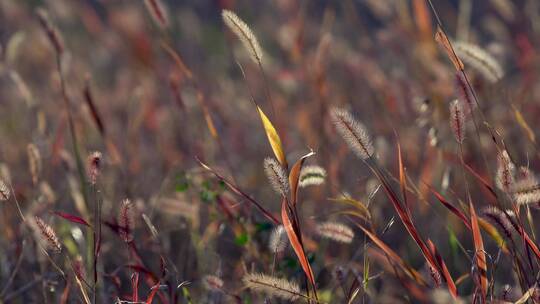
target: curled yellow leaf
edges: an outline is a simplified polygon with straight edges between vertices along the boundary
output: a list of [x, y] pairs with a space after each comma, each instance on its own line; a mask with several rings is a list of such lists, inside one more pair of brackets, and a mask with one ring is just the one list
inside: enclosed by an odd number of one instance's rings
[[512, 107], [514, 111], [515, 117], [518, 123], [526, 134], [530, 141], [536, 144], [535, 135], [532, 129], [528, 124], [520, 111], [513, 105], [512, 106]]
[[283, 151], [282, 144], [279, 136], [276, 130], [273, 125], [269, 119], [259, 106], [257, 106], [257, 109], [261, 118], [264, 128], [270, 144], [274, 153], [280, 164], [286, 168], [288, 167], [284, 152]]

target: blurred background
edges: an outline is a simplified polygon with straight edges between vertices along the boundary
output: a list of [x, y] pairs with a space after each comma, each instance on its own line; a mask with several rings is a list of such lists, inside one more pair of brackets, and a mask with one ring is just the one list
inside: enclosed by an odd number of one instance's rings
[[[455, 69], [442, 47], [435, 42], [436, 18], [428, 3], [422, 0], [260, 1], [215, 0], [211, 1], [58, 0], [52, 1], [0, 0], [0, 172], [27, 217], [39, 216], [54, 228], [65, 248], [62, 255], [45, 256], [20, 218], [13, 199], [0, 205], [0, 301], [7, 303], [83, 303], [73, 272], [83, 279], [82, 288], [92, 291], [92, 230], [54, 213], [61, 212], [83, 218], [95, 226], [94, 207], [102, 204], [102, 235], [98, 267], [98, 302], [133, 301], [146, 301], [157, 276], [162, 285], [154, 301], [164, 303], [224, 303], [287, 303], [243, 289], [242, 276], [247, 271], [270, 273], [296, 281], [304, 291], [306, 282], [294, 252], [290, 247], [277, 257], [266, 247], [273, 224], [244, 198], [198, 164], [197, 157], [280, 219], [281, 198], [273, 190], [264, 173], [263, 159], [274, 156], [252, 100], [256, 101], [278, 130], [289, 165], [312, 149], [317, 153], [306, 162], [326, 168], [325, 184], [301, 189], [299, 211], [306, 251], [315, 273], [321, 300], [327, 303], [347, 303], [350, 287], [367, 272], [371, 276], [352, 303], [434, 302], [445, 297], [433, 294], [432, 285], [416, 295], [394, 273], [384, 254], [355, 226], [366, 222], [344, 213], [352, 208], [331, 198], [350, 197], [367, 206], [370, 216], [369, 226], [393, 251], [430, 281], [430, 271], [420, 250], [406, 231], [375, 176], [347, 147], [329, 120], [331, 107], [346, 108], [367, 127], [372, 137], [378, 164], [388, 172], [393, 186], [399, 190], [397, 141], [401, 146], [410, 191], [409, 206], [420, 235], [433, 241], [447, 264], [464, 302], [471, 302], [475, 289], [471, 258], [474, 254], [473, 240], [467, 228], [434, 197], [427, 184], [468, 214], [467, 186], [477, 212], [497, 202], [508, 205], [510, 201], [492, 196], [479, 177], [494, 185], [498, 154], [503, 146], [517, 167], [523, 166], [534, 172], [540, 169], [536, 129], [540, 116], [537, 49], [540, 42], [540, 2], [533, 0], [437, 0], [433, 2], [451, 42], [473, 44], [491, 57], [500, 72], [464, 61], [470, 81], [478, 99], [477, 126], [468, 120], [462, 156], [471, 169], [465, 173], [460, 163], [460, 151], [449, 125], [449, 103], [464, 96]], [[538, 263], [531, 263], [531, 274], [515, 274], [515, 263], [487, 233], [484, 238], [493, 299], [517, 300], [537, 279]], [[221, 10], [232, 10], [251, 27], [263, 50], [262, 66], [254, 63], [240, 41], [223, 23]], [[342, 222], [355, 230], [352, 244], [340, 244], [317, 236], [317, 224], [329, 220]], [[117, 216], [124, 198], [129, 198], [134, 206], [133, 244], [126, 244], [119, 235]], [[86, 181], [86, 159], [94, 150], [103, 153], [97, 184]], [[204, 279], [208, 274], [222, 278], [225, 286], [217, 290], [205, 288]], [[50, 258], [66, 272], [65, 278], [51, 265]], [[538, 214], [533, 203], [527, 214], [534, 220]], [[536, 231], [533, 224], [526, 226], [533, 238]], [[38, 151], [29, 157], [29, 144]], [[140, 285], [132, 283], [139, 273]], [[75, 272], [70, 265], [81, 265]]]

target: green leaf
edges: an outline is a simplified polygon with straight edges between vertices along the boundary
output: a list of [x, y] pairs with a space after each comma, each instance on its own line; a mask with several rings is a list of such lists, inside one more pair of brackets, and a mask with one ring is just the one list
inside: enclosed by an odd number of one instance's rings
[[241, 234], [235, 237], [235, 244], [239, 246], [243, 246], [247, 244], [249, 240], [249, 235], [246, 233], [241, 233]]
[[273, 226], [270, 222], [263, 222], [259, 223], [256, 223], [255, 225], [256, 231], [257, 233], [270, 230]]
[[187, 301], [188, 304], [192, 304], [193, 303], [192, 300], [189, 290], [185, 287], [182, 287], [182, 292], [184, 297]]
[[282, 265], [286, 268], [297, 270], [300, 266], [297, 259], [295, 258], [287, 257], [283, 259], [284, 264]]
[[175, 179], [175, 188], [176, 192], [185, 192], [189, 187], [189, 180], [185, 174], [186, 173], [181, 173], [177, 175]]
[[208, 203], [215, 201], [216, 195], [216, 193], [215, 192], [204, 189], [200, 191], [200, 198], [203, 202]]
[[453, 256], [457, 256], [459, 244], [459, 242], [456, 236], [452, 230], [449, 230], [449, 243], [451, 250], [451, 252]]
[[225, 190], [227, 187], [225, 182], [221, 180], [218, 182], [218, 183], [220, 190]]

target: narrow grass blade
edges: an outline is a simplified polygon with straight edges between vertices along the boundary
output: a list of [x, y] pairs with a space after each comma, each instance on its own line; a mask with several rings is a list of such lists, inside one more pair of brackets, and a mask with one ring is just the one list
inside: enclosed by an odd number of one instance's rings
[[471, 226], [469, 220], [465, 214], [450, 203], [438, 192], [431, 186], [428, 184], [424, 183], [440, 202], [450, 211], [460, 218], [468, 229], [471, 230]]
[[409, 216], [410, 218], [410, 211], [407, 199], [406, 188], [407, 190], [406, 179], [405, 170], [404, 168], [401, 149], [401, 147], [399, 143], [399, 141], [397, 145], [398, 151], [398, 158], [399, 172], [399, 176], [400, 188], [402, 193], [404, 205]]
[[91, 115], [99, 131], [101, 136], [105, 138], [106, 131], [104, 123], [98, 110], [95, 104], [94, 100], [90, 86], [89, 79], [86, 79], [85, 84], [83, 91], [84, 99], [86, 103], [90, 110]]
[[260, 211], [264, 214], [263, 215], [273, 222], [275, 224], [280, 224], [279, 220], [275, 217], [267, 210], [263, 207], [256, 201], [247, 194], [241, 190], [235, 185], [231, 182], [222, 176], [213, 169], [201, 161], [198, 158], [196, 159], [203, 168], [209, 171], [216, 176], [219, 180], [223, 181], [228, 188], [238, 195], [243, 197], [252, 204]]
[[520, 126], [531, 142], [536, 143], [535, 135], [532, 129], [526, 121], [521, 112], [512, 104], [511, 106], [514, 111], [514, 113], [516, 120]]
[[458, 295], [456, 286], [446, 265], [444, 261], [437, 250], [437, 249], [434, 243], [429, 239], [428, 238], [427, 242], [433, 255], [434, 255], [438, 263], [441, 270], [443, 276], [447, 284], [450, 293], [454, 299], [457, 299]]
[[87, 221], [82, 218], [81, 217], [66, 213], [59, 211], [54, 211], [53, 213], [58, 216], [67, 220], [74, 223], [80, 224], [85, 226], [90, 227], [90, 225]]
[[392, 261], [393, 261], [402, 268], [407, 275], [419, 284], [423, 286], [427, 286], [427, 284], [420, 274], [402, 260], [397, 253], [396, 253], [387, 245], [374, 234], [365, 228], [361, 225], [357, 223], [354, 223], [383, 251]]
[[435, 40], [445, 51], [448, 57], [453, 64], [457, 72], [465, 70], [464, 69], [464, 65], [463, 63], [458, 57], [454, 51], [449, 40], [447, 36], [442, 29], [438, 26], [437, 29], [435, 36]]
[[496, 199], [497, 195], [494, 189], [488, 181], [474, 170], [474, 169], [465, 163], [463, 163], [464, 167], [485, 187], [486, 187], [489, 192], [490, 192]]
[[481, 228], [493, 239], [505, 254], [509, 253], [506, 243], [503, 238], [494, 226], [485, 220], [481, 218], [478, 218], [478, 223]]
[[416, 228], [413, 223], [409, 213], [404, 209], [398, 198], [386, 180], [379, 171], [373, 170], [383, 187], [387, 195], [394, 207], [403, 224], [410, 235], [419, 247], [427, 262], [434, 270], [440, 271], [433, 257], [430, 252], [425, 243], [420, 236]]
[[153, 300], [159, 289], [159, 283], [154, 286], [153, 287], [145, 303], [148, 304], [150, 304], [154, 301]]
[[483, 243], [482, 237], [480, 231], [480, 227], [478, 222], [478, 218], [473, 206], [471, 202], [469, 204], [471, 219], [471, 224], [475, 250], [475, 261], [480, 277], [480, 287], [482, 295], [482, 304], [486, 297], [488, 284], [486, 256]]
[[346, 211], [343, 213], [349, 213], [352, 215], [357, 216], [365, 220], [370, 219], [371, 217], [369, 209], [367, 208], [365, 204], [358, 200], [348, 197], [340, 197], [336, 198], [329, 198], [328, 200], [335, 202], [337, 202], [347, 204], [355, 208], [359, 212], [351, 211]]
[[312, 269], [305, 254], [304, 249], [301, 244], [299, 237], [296, 232], [289, 216], [289, 208], [286, 199], [283, 199], [281, 209], [281, 215], [284, 227], [292, 247], [299, 260], [301, 266], [308, 279], [312, 285], [315, 290], [315, 281]]

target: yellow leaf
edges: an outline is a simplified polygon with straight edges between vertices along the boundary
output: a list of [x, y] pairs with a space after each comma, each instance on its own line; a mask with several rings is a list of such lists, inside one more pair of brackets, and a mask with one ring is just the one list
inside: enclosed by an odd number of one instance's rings
[[365, 221], [368, 221], [369, 219], [364, 213], [355, 211], [353, 210], [343, 210], [345, 211], [341, 211], [337, 212], [337, 214], [348, 215], [356, 217], [361, 219]]
[[267, 136], [273, 151], [276, 157], [283, 167], [287, 168], [288, 167], [286, 159], [283, 150], [281, 141], [279, 136], [276, 130], [270, 121], [261, 108], [257, 106], [257, 108]]
[[213, 138], [218, 138], [218, 134], [212, 119], [209, 112], [207, 108], [204, 108], [204, 116], [209, 130]]
[[329, 198], [330, 202], [331, 201], [348, 204], [358, 209], [362, 215], [362, 218], [366, 219], [370, 219], [371, 217], [369, 209], [360, 201], [346, 196], [341, 196], [343, 197], [333, 198]]
[[478, 218], [478, 222], [481, 228], [488, 233], [488, 234], [497, 244], [505, 253], [508, 253], [508, 250], [505, 244], [505, 242], [501, 235], [500, 235], [495, 227], [485, 220], [480, 218]]
[[518, 123], [522, 128], [530, 140], [534, 143], [536, 143], [535, 138], [535, 134], [525, 120], [521, 112], [513, 105], [512, 106], [516, 119]]

